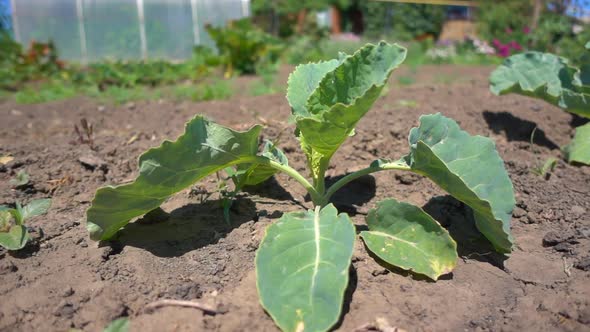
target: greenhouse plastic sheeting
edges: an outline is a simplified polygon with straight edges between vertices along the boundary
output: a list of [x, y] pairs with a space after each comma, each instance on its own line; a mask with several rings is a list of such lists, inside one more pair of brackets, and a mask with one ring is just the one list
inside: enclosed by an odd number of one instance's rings
[[92, 62], [102, 60], [124, 60], [157, 59], [180, 60], [189, 58], [195, 44], [214, 46], [205, 29], [206, 25], [220, 26], [225, 24], [230, 20], [238, 19], [249, 15], [249, 0], [11, 0], [15, 38], [24, 45], [34, 41], [54, 41], [61, 57], [70, 60], [85, 62]]

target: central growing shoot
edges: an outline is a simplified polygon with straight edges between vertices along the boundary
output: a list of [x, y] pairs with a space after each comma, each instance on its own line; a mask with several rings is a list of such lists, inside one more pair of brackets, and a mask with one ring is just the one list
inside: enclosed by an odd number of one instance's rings
[[[259, 151], [260, 125], [243, 132], [238, 132], [198, 116], [187, 123], [185, 133], [174, 142], [166, 141], [159, 147], [151, 149], [139, 158], [140, 174], [134, 182], [116, 187], [108, 186], [98, 190], [87, 215], [89, 235], [93, 240], [108, 240], [133, 219], [159, 207], [169, 197], [211, 174], [224, 170], [233, 178], [237, 188], [261, 183], [280, 171], [289, 175], [307, 189], [315, 206], [313, 210], [286, 213], [275, 223], [269, 226], [256, 254], [257, 285], [261, 304], [283, 331], [325, 331], [332, 327], [340, 317], [356, 235], [354, 226], [346, 213], [339, 213], [330, 202], [330, 197], [347, 183], [367, 174], [388, 170], [408, 171], [428, 177], [451, 195], [471, 208], [476, 226], [499, 253], [510, 253], [513, 243], [510, 231], [511, 212], [515, 204], [512, 184], [492, 141], [484, 137], [471, 135], [460, 129], [455, 121], [440, 114], [420, 116], [420, 125], [409, 130], [409, 152], [395, 159], [379, 158], [363, 169], [345, 176], [326, 189], [325, 173], [335, 152], [355, 131], [356, 124], [369, 110], [380, 94], [391, 74], [406, 58], [406, 49], [398, 45], [382, 42], [376, 45], [368, 44], [351, 55], [341, 54], [337, 60], [299, 65], [289, 78], [287, 95], [296, 127], [296, 135], [307, 158], [311, 181], [291, 167], [284, 153], [271, 142], [266, 142]], [[456, 243], [442, 226], [419, 207], [390, 198], [377, 203], [367, 216], [368, 230], [359, 233], [367, 248], [386, 263], [435, 279], [455, 268], [457, 258]]]

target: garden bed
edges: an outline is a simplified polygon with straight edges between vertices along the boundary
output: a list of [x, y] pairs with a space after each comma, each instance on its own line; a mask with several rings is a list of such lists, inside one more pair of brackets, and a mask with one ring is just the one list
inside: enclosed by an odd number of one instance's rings
[[[285, 212], [311, 206], [302, 187], [282, 175], [240, 196], [231, 211], [231, 226], [224, 222], [218, 192], [218, 179], [213, 176], [167, 201], [162, 207], [169, 215], [143, 218], [120, 232], [116, 242], [99, 244], [89, 241], [85, 227], [85, 213], [97, 187], [132, 180], [137, 171], [137, 157], [146, 149], [181, 134], [184, 122], [201, 113], [224, 125], [243, 130], [257, 123], [265, 123], [264, 136], [275, 140], [278, 136], [292, 166], [301, 172], [305, 167], [305, 158], [288, 122], [290, 110], [283, 93], [257, 97], [239, 96], [227, 101], [192, 102], [150, 101], [121, 106], [100, 105], [90, 99], [78, 98], [36, 105], [18, 105], [10, 101], [0, 102], [0, 155], [11, 155], [15, 159], [0, 168], [0, 204], [52, 196], [53, 204], [47, 215], [31, 220], [36, 240], [19, 253], [0, 252], [0, 331], [61, 331], [73, 328], [98, 332], [116, 317], [130, 316], [132, 330], [153, 331], [217, 330], [222, 331], [274, 331], [278, 329], [259, 304], [255, 285], [254, 254], [267, 226]], [[530, 171], [552, 156], [560, 156], [559, 147], [569, 142], [574, 127], [583, 121], [541, 101], [513, 95], [498, 98], [489, 92], [487, 78], [492, 68], [443, 66], [420, 68], [411, 82], [397, 79], [405, 72], [394, 73], [389, 89], [357, 127], [356, 134], [334, 157], [327, 176], [336, 177], [364, 167], [378, 157], [397, 158], [407, 153], [407, 134], [421, 114], [440, 112], [457, 120], [465, 131], [492, 137], [513, 181], [517, 203], [512, 224], [516, 247], [508, 259], [496, 254], [478, 232], [458, 225], [470, 222], [462, 204], [452, 199], [425, 178], [399, 173], [376, 173], [353, 182], [332, 198], [338, 208], [349, 213], [358, 229], [363, 229], [365, 213], [378, 201], [391, 196], [424, 207], [458, 239], [460, 260], [454, 271], [435, 283], [398, 270], [389, 271], [370, 257], [361, 241], [356, 241], [342, 321], [336, 327], [343, 331], [368, 331], [380, 324], [412, 331], [502, 330], [555, 331], [590, 330], [590, 167], [573, 167], [560, 160], [554, 171], [544, 178]], [[144, 306], [159, 299], [194, 300], [219, 308], [215, 316], [190, 308], [164, 307], [148, 313]], [[80, 144], [73, 128], [83, 117], [94, 126], [94, 151], [86, 144]], [[12, 189], [9, 181], [21, 169], [30, 174], [31, 184], [23, 189]]]

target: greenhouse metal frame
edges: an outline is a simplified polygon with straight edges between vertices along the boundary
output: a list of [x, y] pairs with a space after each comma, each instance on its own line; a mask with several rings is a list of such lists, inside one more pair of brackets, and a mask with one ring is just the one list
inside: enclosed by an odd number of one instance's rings
[[216, 26], [223, 25], [228, 21], [250, 16], [250, 0], [10, 0], [12, 25], [15, 40], [25, 45], [33, 40], [54, 41], [63, 58], [84, 63], [105, 60], [161, 59], [174, 60], [182, 60], [190, 57], [194, 45], [213, 45], [204, 28], [208, 24]]

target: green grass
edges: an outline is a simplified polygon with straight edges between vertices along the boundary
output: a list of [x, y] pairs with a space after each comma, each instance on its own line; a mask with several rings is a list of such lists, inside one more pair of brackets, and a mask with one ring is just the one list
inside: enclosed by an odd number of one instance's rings
[[234, 90], [232, 86], [232, 81], [217, 79], [213, 81], [201, 83], [196, 85], [192, 84], [185, 84], [174, 86], [171, 89], [169, 93], [174, 99], [179, 100], [205, 101], [212, 100], [225, 100], [231, 98], [234, 94]]
[[71, 98], [77, 95], [78, 91], [72, 86], [58, 82], [51, 82], [45, 83], [35, 87], [28, 86], [14, 94], [15, 102], [23, 104], [29, 104], [40, 103]]
[[435, 83], [442, 84], [450, 84], [456, 82], [458, 78], [457, 76], [443, 74], [439, 74], [434, 77], [434, 79]]
[[250, 88], [249, 93], [252, 96], [261, 96], [276, 93], [280, 91], [274, 87], [274, 86], [266, 84], [265, 82], [261, 81], [256, 81], [258, 82], [254, 82]]
[[277, 93], [280, 92], [285, 91], [286, 87], [276, 83], [276, 68], [275, 70], [264, 72], [264, 70], [260, 76], [260, 79], [256, 80], [251, 86], [249, 90], [249, 94], [253, 96], [259, 96]]
[[162, 97], [161, 90], [150, 88], [144, 86], [126, 87], [111, 86], [102, 91], [100, 91], [94, 87], [85, 89], [82, 93], [83, 94], [97, 99], [104, 103], [122, 104], [139, 100], [156, 100]]
[[33, 85], [31, 84], [16, 92], [11, 92], [0, 90], [0, 100], [13, 98], [17, 103], [24, 104], [29, 104], [42, 103], [66, 99], [78, 96], [86, 96], [96, 99], [102, 103], [107, 103], [119, 105], [133, 101], [144, 100], [156, 100], [168, 97], [177, 100], [206, 101], [207, 100], [223, 100], [231, 98], [234, 94], [233, 84], [231, 80], [216, 79], [208, 82], [196, 84], [190, 83], [191, 84], [164, 85], [156, 87], [151, 87], [140, 85], [130, 87], [108, 86], [103, 91], [94, 86], [77, 86], [71, 83], [60, 81], [49, 82]]
[[399, 76], [397, 80], [400, 85], [406, 86], [414, 84], [416, 81], [417, 80], [413, 77], [409, 76]]

